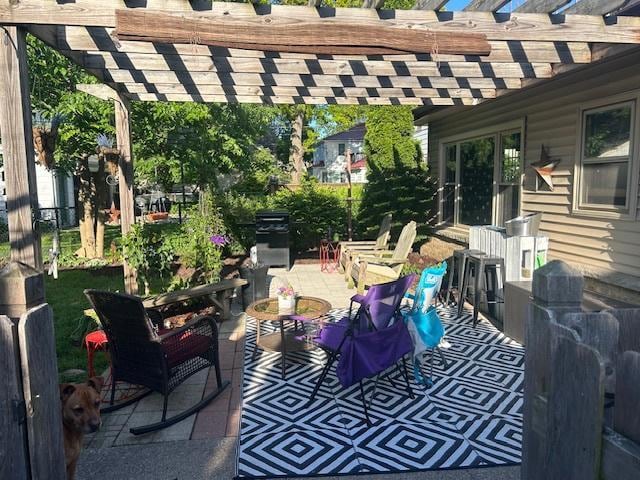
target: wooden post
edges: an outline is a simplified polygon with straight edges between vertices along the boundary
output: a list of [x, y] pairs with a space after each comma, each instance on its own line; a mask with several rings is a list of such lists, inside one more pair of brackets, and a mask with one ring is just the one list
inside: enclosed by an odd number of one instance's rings
[[[123, 235], [127, 234], [135, 222], [133, 165], [132, 152], [130, 136], [130, 105], [126, 98], [119, 96], [119, 99], [114, 101], [115, 107], [115, 119], [117, 146], [120, 152], [120, 177], [119, 186], [121, 231]], [[135, 270], [130, 267], [126, 262], [123, 262], [125, 291], [130, 294], [138, 294], [137, 276]]]
[[0, 131], [2, 138], [9, 234], [12, 260], [24, 263], [40, 271], [42, 270], [42, 262], [40, 240], [37, 229], [38, 205], [35, 171], [35, 163], [27, 61], [25, 31], [20, 28], [12, 26], [4, 26], [0, 32]]
[[551, 352], [552, 324], [557, 317], [564, 313], [579, 312], [583, 292], [584, 280], [580, 274], [561, 261], [553, 261], [534, 271], [532, 289], [534, 300], [530, 305], [529, 314], [525, 322], [525, 343], [527, 347], [525, 358], [525, 374], [523, 420], [523, 439], [521, 476], [523, 480], [542, 480], [548, 478], [546, 474], [547, 468], [546, 448], [547, 438], [547, 400], [551, 379], [551, 368], [550, 362]]

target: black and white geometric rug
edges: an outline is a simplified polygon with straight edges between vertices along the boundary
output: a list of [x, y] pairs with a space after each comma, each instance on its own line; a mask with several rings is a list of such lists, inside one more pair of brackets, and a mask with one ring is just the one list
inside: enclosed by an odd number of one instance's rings
[[[427, 390], [413, 382], [414, 400], [406, 394], [400, 374], [395, 372], [397, 389], [387, 380], [381, 380], [369, 413], [373, 426], [368, 428], [364, 420], [358, 385], [343, 390], [334, 373], [330, 373], [314, 402], [309, 408], [304, 408], [324, 364], [326, 355], [320, 350], [289, 355], [285, 382], [280, 378], [280, 354], [263, 352], [252, 362], [251, 356], [255, 342], [255, 319], [247, 318], [242, 412], [237, 471], [238, 478], [246, 478], [383, 473], [520, 464], [521, 444], [524, 348], [501, 333], [483, 318], [474, 330], [469, 314], [455, 320], [455, 309], [441, 308], [439, 314], [446, 327], [446, 337], [452, 347], [444, 350], [449, 367], [445, 370], [436, 355], [434, 362], [434, 386]], [[345, 315], [345, 309], [331, 311], [329, 316], [338, 319]], [[262, 333], [271, 328], [268, 323], [262, 323]]]

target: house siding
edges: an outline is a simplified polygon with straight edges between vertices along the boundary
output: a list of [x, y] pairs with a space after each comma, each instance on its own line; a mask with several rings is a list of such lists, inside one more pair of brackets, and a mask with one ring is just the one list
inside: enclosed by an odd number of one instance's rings
[[[580, 109], [586, 103], [625, 93], [636, 92], [640, 89], [640, 52], [635, 51], [626, 55], [586, 67], [558, 78], [468, 109], [434, 117], [429, 123], [429, 154], [431, 171], [436, 179], [440, 177], [440, 147], [443, 139], [496, 125], [519, 121], [524, 123], [524, 155], [525, 177], [521, 202], [523, 212], [542, 212], [541, 233], [550, 237], [550, 257], [564, 260], [581, 267], [583, 271], [616, 271], [640, 277], [640, 209], [630, 213], [631, 219], [598, 218], [572, 212], [574, 180], [574, 168], [577, 157]], [[561, 160], [553, 174], [554, 192], [528, 190], [528, 181], [534, 174], [528, 166], [539, 159], [543, 143], [551, 158]], [[640, 138], [634, 138], [636, 146], [632, 162], [635, 166], [633, 182], [639, 182], [637, 164]]]

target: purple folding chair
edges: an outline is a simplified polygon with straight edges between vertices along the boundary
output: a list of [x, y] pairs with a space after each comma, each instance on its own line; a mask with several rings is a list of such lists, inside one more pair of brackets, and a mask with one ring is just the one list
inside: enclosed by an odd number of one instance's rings
[[[406, 382], [407, 393], [413, 398], [405, 363], [405, 355], [411, 352], [413, 348], [411, 338], [399, 310], [402, 299], [416, 276], [409, 275], [392, 282], [371, 286], [365, 295], [357, 294], [352, 297], [348, 316], [335, 323], [325, 324], [314, 341], [327, 352], [328, 358], [309, 400], [307, 406], [311, 405], [334, 362], [338, 360], [336, 371], [340, 383], [346, 388], [359, 382], [366, 423], [371, 426], [363, 384], [364, 379], [377, 376], [370, 403], [372, 402], [380, 375], [394, 365], [399, 368]], [[352, 316], [354, 303], [361, 304], [356, 313]]]

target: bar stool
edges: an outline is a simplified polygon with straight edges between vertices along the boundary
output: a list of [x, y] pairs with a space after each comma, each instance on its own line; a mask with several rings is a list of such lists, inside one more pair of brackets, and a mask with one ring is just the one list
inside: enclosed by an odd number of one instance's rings
[[[454, 251], [451, 261], [449, 272], [447, 291], [445, 300], [445, 304], [449, 305], [452, 289], [455, 288], [458, 290], [458, 305], [460, 302], [460, 295], [462, 288], [467, 260], [470, 255], [479, 255], [485, 253], [476, 249], [463, 249]], [[453, 285], [454, 274], [456, 270], [456, 265], [458, 269], [457, 285]], [[462, 314], [460, 306], [458, 309], [458, 315]]]
[[466, 264], [466, 268], [464, 276], [464, 280], [459, 303], [458, 316], [462, 315], [462, 308], [468, 292], [469, 281], [473, 269], [473, 279], [474, 283], [473, 290], [473, 325], [474, 329], [478, 320], [478, 312], [481, 300], [481, 294], [485, 296], [487, 304], [494, 303], [492, 304], [504, 303], [504, 299], [498, 297], [498, 286], [497, 281], [492, 290], [494, 299], [490, 301], [487, 294], [487, 280], [489, 269], [500, 270], [503, 289], [506, 279], [504, 263], [504, 259], [500, 257], [490, 257], [483, 254], [481, 255], [470, 255]]
[[88, 360], [87, 363], [88, 374], [89, 378], [95, 376], [95, 373], [93, 360], [95, 351], [100, 350], [106, 351], [108, 347], [108, 340], [104, 330], [97, 330], [86, 334], [84, 341], [87, 351]]

